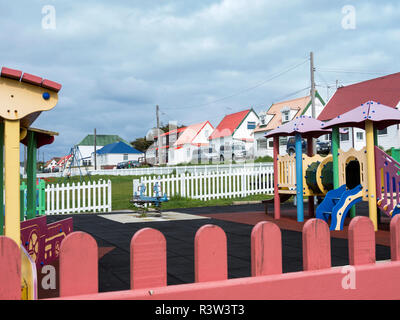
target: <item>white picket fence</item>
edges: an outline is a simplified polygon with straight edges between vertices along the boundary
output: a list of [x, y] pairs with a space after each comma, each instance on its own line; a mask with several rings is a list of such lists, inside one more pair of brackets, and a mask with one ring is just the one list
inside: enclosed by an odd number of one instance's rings
[[112, 208], [112, 194], [111, 181], [99, 180], [99, 181], [65, 184], [57, 184], [47, 185], [45, 190], [46, 196], [46, 215], [59, 214], [64, 214], [88, 212], [111, 212]]
[[273, 167], [260, 167], [257, 169], [237, 169], [221, 172], [210, 172], [173, 175], [165, 175], [157, 177], [143, 177], [133, 180], [133, 193], [139, 193], [139, 188], [141, 184], [145, 184], [146, 188], [146, 196], [153, 196], [153, 186], [158, 182], [161, 187], [162, 194], [166, 193], [168, 197], [179, 196], [188, 198], [204, 200], [243, 197], [259, 194], [273, 194], [274, 190], [273, 179]]
[[[147, 175], [164, 175], [171, 174], [194, 173], [222, 172], [231, 171], [237, 169], [258, 169], [266, 167], [271, 168], [273, 167], [273, 163], [238, 163], [236, 164], [224, 164], [204, 165], [182, 166], [147, 167], [144, 167], [125, 169], [91, 170], [87, 170], [90, 175], [102, 175], [125, 176], [129, 176], [134, 175], [138, 176]], [[41, 178], [56, 177], [62, 177], [62, 172], [55, 172], [53, 173], [38, 173], [37, 177]], [[86, 170], [74, 168], [71, 172], [71, 176], [79, 176], [81, 173], [86, 174]], [[26, 173], [22, 176], [26, 179]]]

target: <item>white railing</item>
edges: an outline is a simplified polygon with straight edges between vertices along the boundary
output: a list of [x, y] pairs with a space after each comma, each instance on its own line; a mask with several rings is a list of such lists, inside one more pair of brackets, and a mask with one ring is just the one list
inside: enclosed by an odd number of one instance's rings
[[141, 184], [145, 184], [146, 188], [146, 196], [153, 196], [153, 186], [157, 181], [161, 186], [161, 194], [167, 193], [168, 198], [178, 196], [195, 199], [205, 200], [227, 198], [245, 197], [250, 195], [263, 194], [273, 194], [274, 189], [273, 180], [273, 167], [261, 167], [257, 169], [253, 168], [233, 169], [229, 171], [193, 173], [189, 174], [185, 173], [176, 175], [165, 175], [157, 177], [143, 177], [133, 180], [133, 192], [139, 193], [139, 188]]
[[[254, 168], [254, 169], [267, 167], [268, 168], [273, 168], [273, 163], [240, 163], [238, 164], [226, 164], [204, 165], [182, 166], [151, 167], [124, 169], [93, 170], [88, 170], [90, 175], [111, 175], [118, 176], [116, 175], [126, 176], [159, 175], [191, 173], [198, 173], [221, 172], [231, 171], [237, 169]], [[52, 173], [38, 173], [37, 178], [58, 177], [62, 177], [62, 172], [56, 172]], [[71, 176], [76, 176], [82, 174], [86, 174], [86, 171], [82, 168], [80, 172], [76, 167], [71, 172]]]
[[112, 206], [112, 194], [111, 181], [99, 180], [100, 181], [66, 184], [57, 184], [47, 185], [45, 190], [46, 196], [46, 215], [57, 214], [64, 214], [88, 212], [111, 212]]

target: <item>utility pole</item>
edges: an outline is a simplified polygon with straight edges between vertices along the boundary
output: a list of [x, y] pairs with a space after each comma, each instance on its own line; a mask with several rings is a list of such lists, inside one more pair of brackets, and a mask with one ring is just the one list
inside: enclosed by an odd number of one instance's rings
[[159, 107], [160, 106], [156, 105], [156, 112], [157, 130], [157, 143], [158, 147], [156, 151], [156, 164], [160, 164], [161, 162], [161, 144], [160, 130], [159, 113]]
[[94, 130], [94, 170], [97, 170], [97, 164], [96, 149], [96, 127]]
[[[312, 118], [316, 118], [315, 97], [315, 73], [314, 60], [314, 56], [313, 52], [310, 52], [310, 64], [311, 84], [311, 93], [312, 113]], [[316, 142], [314, 138], [312, 140], [313, 147], [312, 145], [313, 154], [316, 154]]]

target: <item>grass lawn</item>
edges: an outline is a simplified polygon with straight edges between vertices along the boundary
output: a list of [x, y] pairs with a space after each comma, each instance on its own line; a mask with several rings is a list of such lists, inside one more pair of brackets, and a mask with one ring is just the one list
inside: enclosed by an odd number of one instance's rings
[[[128, 202], [132, 198], [133, 192], [133, 179], [140, 179], [140, 176], [113, 176], [109, 175], [105, 176], [97, 175], [92, 175], [90, 181], [111, 180], [112, 186], [112, 211], [119, 210], [134, 209], [134, 206]], [[176, 196], [171, 198], [168, 202], [162, 204], [162, 209], [165, 210], [183, 208], [214, 206], [221, 206], [232, 205], [234, 201], [251, 201], [268, 199], [274, 197], [271, 195], [266, 195], [260, 194], [239, 198], [215, 199], [205, 201], [179, 197]], [[76, 183], [81, 181], [80, 176], [76, 177], [72, 177], [68, 179], [58, 178], [51, 178], [47, 179], [46, 184]], [[86, 177], [85, 182], [88, 183], [89, 179]]]

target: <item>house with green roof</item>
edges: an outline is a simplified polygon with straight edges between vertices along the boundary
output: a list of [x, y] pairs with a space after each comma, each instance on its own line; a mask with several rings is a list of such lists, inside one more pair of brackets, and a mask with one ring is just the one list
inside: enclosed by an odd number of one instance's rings
[[[88, 134], [81, 142], [77, 144], [81, 157], [81, 161], [80, 165], [85, 166], [89, 166], [93, 165], [92, 156], [94, 152], [94, 142], [95, 138], [94, 134]], [[130, 143], [125, 140], [117, 135], [108, 135], [96, 134], [96, 151], [103, 148], [105, 146], [117, 142], [122, 142], [131, 147]]]

